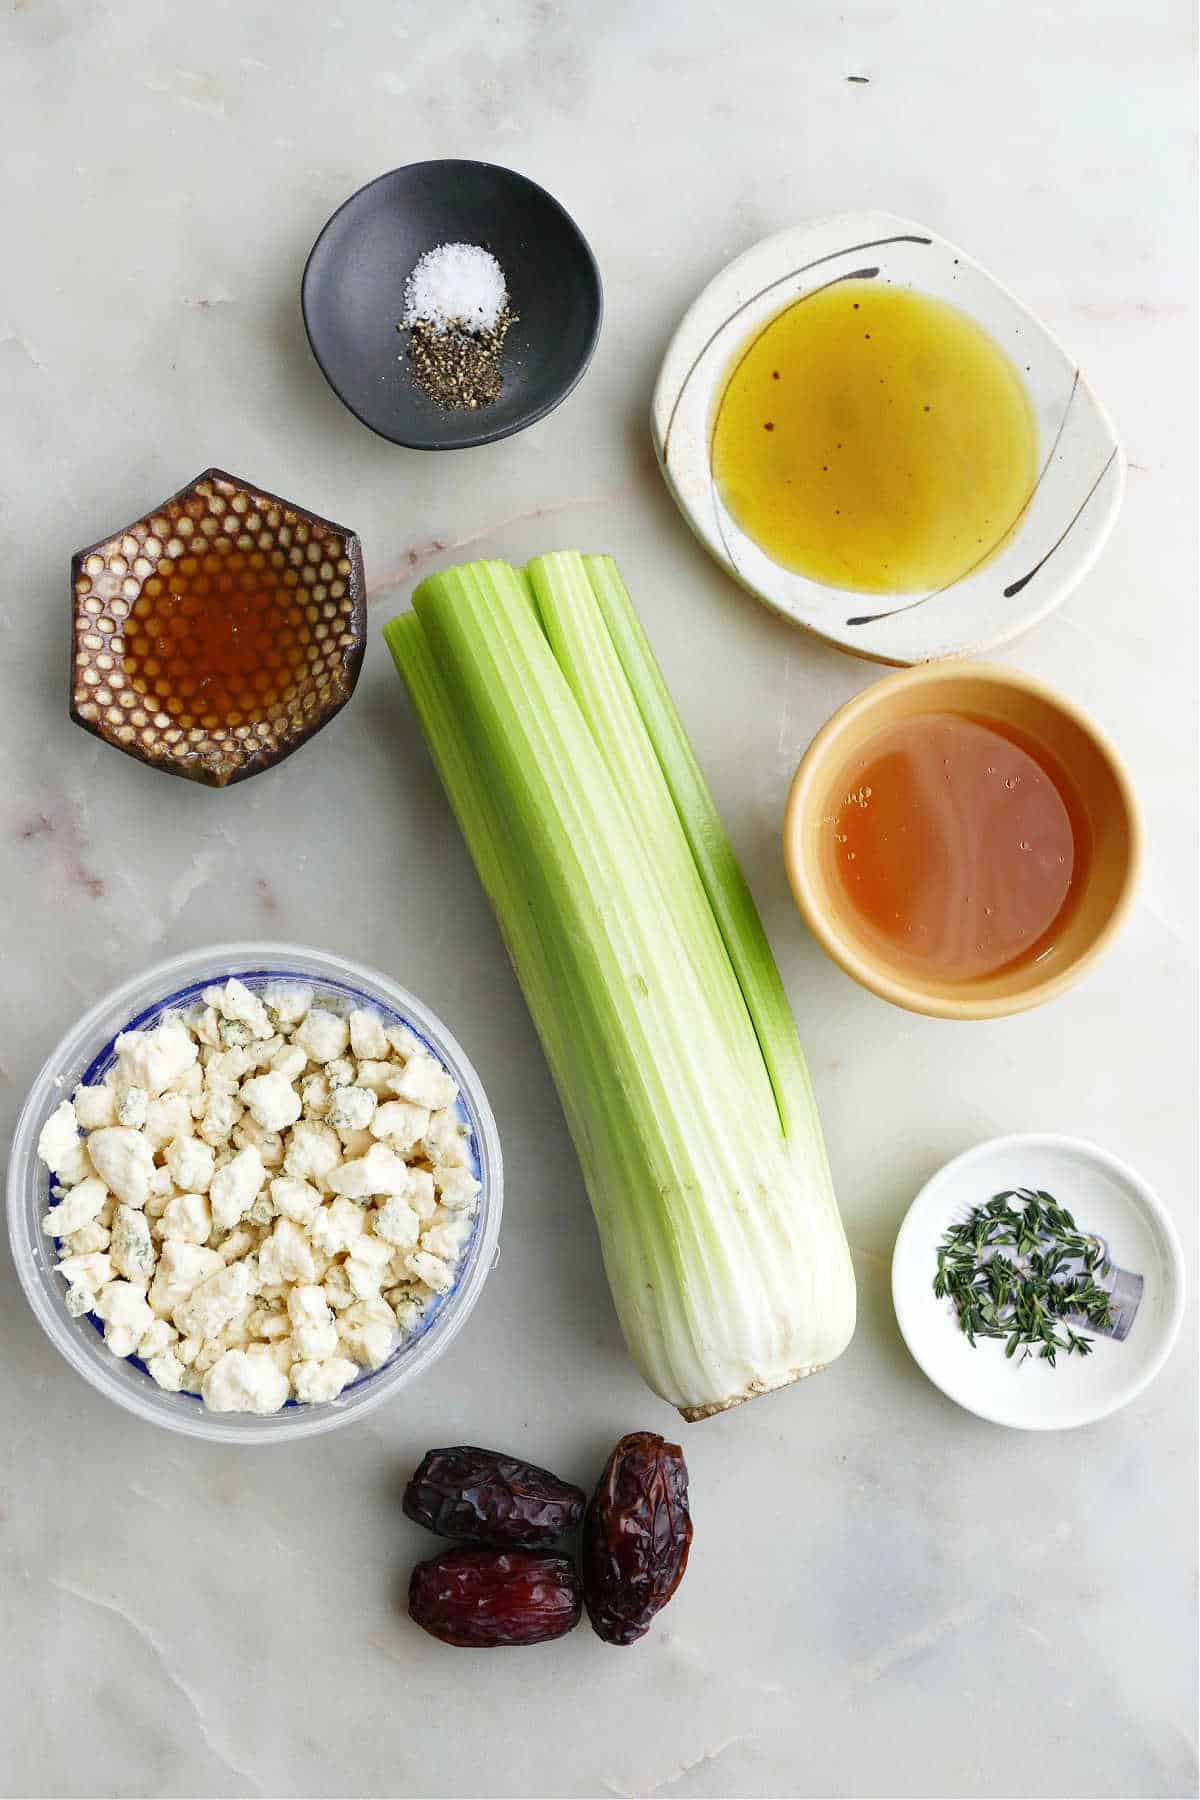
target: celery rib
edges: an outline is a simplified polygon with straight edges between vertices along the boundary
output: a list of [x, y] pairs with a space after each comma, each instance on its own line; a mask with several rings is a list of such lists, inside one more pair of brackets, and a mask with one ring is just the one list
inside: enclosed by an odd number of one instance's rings
[[597, 602], [664, 775], [757, 1034], [763, 1060], [771, 1077], [784, 1131], [790, 1136], [802, 1122], [804, 1132], [820, 1131], [809, 1077], [788, 1000], [755, 903], [630, 596], [611, 556], [588, 556], [583, 559]]
[[558, 552], [536, 559], [527, 569], [549, 644], [609, 769], [649, 867], [657, 876], [706, 990], [717, 1024], [725, 1033], [747, 1089], [746, 1101], [757, 1108], [774, 1104], [753, 1023], [723, 944], [718, 926], [660, 764], [603, 617], [583, 558], [576, 552]]

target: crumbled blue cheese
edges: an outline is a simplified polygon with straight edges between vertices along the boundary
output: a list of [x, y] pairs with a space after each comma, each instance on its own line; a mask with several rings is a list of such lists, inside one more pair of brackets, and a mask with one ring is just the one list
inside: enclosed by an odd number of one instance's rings
[[322, 1203], [322, 1196], [318, 1189], [308, 1182], [289, 1175], [282, 1175], [272, 1180], [270, 1184], [270, 1195], [275, 1212], [301, 1225], [307, 1225], [311, 1223]]
[[198, 1048], [189, 1030], [180, 1022], [165, 1021], [148, 1032], [138, 1031], [119, 1035], [116, 1042], [119, 1070], [126, 1086], [135, 1085], [156, 1096], [170, 1088], [172, 1084], [198, 1058]]
[[272, 1133], [280, 1133], [298, 1121], [302, 1113], [302, 1102], [294, 1087], [284, 1074], [278, 1071], [270, 1071], [243, 1083], [241, 1090], [241, 1100], [263, 1130]]
[[81, 1289], [91, 1294], [93, 1304], [97, 1293], [114, 1278], [115, 1272], [110, 1257], [104, 1252], [96, 1252], [72, 1254], [58, 1261], [57, 1270], [72, 1287]]
[[312, 1283], [315, 1273], [311, 1246], [303, 1228], [288, 1218], [280, 1217], [270, 1235], [263, 1240], [259, 1252], [259, 1271], [263, 1286]]
[[268, 1414], [279, 1410], [289, 1397], [289, 1379], [270, 1358], [254, 1356], [241, 1349], [231, 1349], [224, 1352], [205, 1373], [201, 1391], [205, 1404], [213, 1411], [235, 1411]]
[[368, 1009], [355, 1009], [350, 1013], [349, 1026], [351, 1047], [354, 1055], [358, 1060], [387, 1059], [390, 1048], [385, 1028], [379, 1015]]
[[48, 1235], [60, 1240], [77, 1232], [83, 1227], [97, 1219], [103, 1208], [108, 1191], [103, 1182], [95, 1177], [86, 1178], [70, 1189], [59, 1204], [51, 1208], [42, 1221], [42, 1229]]
[[177, 1190], [202, 1194], [207, 1192], [214, 1172], [215, 1154], [213, 1147], [202, 1140], [189, 1135], [174, 1139], [166, 1148], [164, 1162]]
[[[144, 1134], [154, 1150], [158, 1151], [177, 1138], [190, 1138], [193, 1128], [193, 1120], [188, 1096], [182, 1093], [169, 1093], [148, 1101], [143, 1128]], [[122, 1118], [120, 1123], [129, 1124], [128, 1119]]]
[[158, 1386], [168, 1392], [179, 1392], [184, 1387], [186, 1376], [186, 1367], [177, 1354], [168, 1350], [145, 1359], [148, 1372]]
[[209, 1188], [209, 1197], [214, 1225], [223, 1232], [232, 1229], [244, 1215], [265, 1183], [265, 1167], [258, 1149], [253, 1145], [239, 1152], [213, 1175]]
[[366, 1299], [379, 1294], [387, 1271], [391, 1266], [394, 1250], [391, 1244], [375, 1235], [362, 1234], [351, 1246], [345, 1265], [349, 1283], [357, 1298]]
[[273, 1015], [280, 1030], [286, 1032], [287, 1028], [299, 1025], [312, 1005], [313, 997], [312, 989], [302, 984], [273, 982], [266, 987], [263, 999], [268, 1011]]
[[149, 1095], [147, 1090], [132, 1084], [120, 1094], [116, 1107], [117, 1122], [122, 1126], [140, 1131], [146, 1124]]
[[418, 1215], [400, 1194], [387, 1197], [377, 1210], [374, 1223], [375, 1236], [392, 1246], [408, 1249], [416, 1247], [420, 1233], [421, 1223]]
[[116, 1209], [111, 1235], [110, 1255], [114, 1266], [121, 1275], [131, 1280], [141, 1277], [151, 1278], [155, 1273], [157, 1258], [151, 1238], [150, 1225], [144, 1213], [125, 1204], [119, 1204]]
[[328, 1185], [334, 1193], [359, 1200], [374, 1196], [404, 1194], [411, 1182], [411, 1171], [403, 1159], [381, 1142], [373, 1142], [366, 1154], [343, 1163], [331, 1171], [328, 1177]]
[[324, 1065], [341, 1056], [349, 1042], [349, 1027], [347, 1021], [323, 1008], [313, 1007], [307, 1013], [296, 1031], [294, 1040], [299, 1047], [304, 1049], [309, 1060], [315, 1064]]
[[95, 1314], [111, 1327], [133, 1332], [135, 1343], [154, 1322], [154, 1313], [143, 1291], [128, 1280], [114, 1279], [103, 1287], [94, 1306]]
[[74, 1115], [79, 1127], [86, 1131], [116, 1123], [116, 1097], [113, 1090], [106, 1086], [81, 1086], [76, 1090], [73, 1103]]
[[245, 1023], [255, 1038], [269, 1039], [275, 1033], [267, 1008], [263, 1001], [236, 978], [231, 978], [221, 987], [207, 989], [201, 998], [216, 1009], [226, 1021]]
[[328, 1125], [340, 1134], [367, 1129], [370, 1125], [377, 1107], [377, 1097], [372, 1090], [352, 1084], [335, 1088], [330, 1099], [325, 1115]]
[[298, 1400], [309, 1403], [330, 1401], [337, 1398], [348, 1384], [360, 1373], [357, 1364], [344, 1357], [335, 1356], [320, 1362], [298, 1361], [292, 1365], [290, 1373], [293, 1392]]
[[386, 1141], [394, 1151], [404, 1154], [421, 1142], [432, 1116], [428, 1109], [403, 1100], [389, 1100], [378, 1106], [369, 1126], [373, 1136]]
[[58, 1176], [64, 1168], [71, 1167], [78, 1156], [80, 1146], [75, 1111], [71, 1102], [65, 1099], [47, 1119], [40, 1133], [37, 1148], [38, 1157]]
[[399, 1098], [433, 1110], [443, 1109], [453, 1106], [458, 1096], [457, 1084], [433, 1057], [419, 1052], [411, 1057], [398, 1077], [390, 1083], [392, 1090]]
[[[289, 1083], [293, 1083], [304, 1073], [308, 1063], [307, 1055], [301, 1047], [281, 1042], [281, 1046], [272, 1057], [270, 1064], [271, 1069], [284, 1076]], [[320, 1076], [313, 1079], [319, 1080]]]
[[99, 1178], [117, 1199], [135, 1208], [143, 1208], [151, 1191], [155, 1169], [154, 1153], [145, 1138], [136, 1130], [119, 1125], [94, 1131], [87, 1138], [87, 1152]]
[[197, 1192], [178, 1192], [167, 1203], [160, 1220], [160, 1236], [163, 1240], [176, 1239], [199, 1244], [207, 1243], [213, 1228], [211, 1209], [205, 1194]]
[[367, 1225], [365, 1209], [349, 1199], [339, 1197], [329, 1204], [321, 1206], [308, 1228], [310, 1241], [332, 1258], [350, 1250], [356, 1238], [362, 1234]]
[[[98, 1216], [86, 1224], [67, 1234], [59, 1240], [71, 1255], [83, 1254], [94, 1251], [107, 1251], [111, 1241], [111, 1231], [105, 1227]], [[72, 1190], [72, 1194], [78, 1193], [77, 1189]]]
[[260, 996], [236, 979], [205, 991], [200, 1007], [117, 1039], [115, 1066], [102, 1083], [81, 1087], [49, 1115], [39, 1136], [39, 1154], [56, 1179], [43, 1229], [58, 1242], [69, 1314], [95, 1313], [113, 1355], [138, 1358], [164, 1391], [198, 1393], [213, 1410], [274, 1412], [290, 1397], [310, 1404], [335, 1399], [363, 1367], [378, 1368], [439, 1295], [449, 1290], [472, 1232], [479, 1191], [453, 1078], [411, 1033], [363, 1007], [342, 1018], [297, 984], [270, 984]]
[[440, 1293], [447, 1291], [453, 1280], [453, 1268], [439, 1257], [422, 1248], [408, 1253], [405, 1259], [405, 1265], [410, 1273], [435, 1292]]

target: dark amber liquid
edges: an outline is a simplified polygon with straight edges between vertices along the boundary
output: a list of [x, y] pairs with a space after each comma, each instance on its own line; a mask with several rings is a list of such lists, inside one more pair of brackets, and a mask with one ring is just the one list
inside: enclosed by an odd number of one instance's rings
[[1066, 778], [1040, 749], [997, 722], [942, 712], [899, 720], [867, 743], [844, 772], [823, 825], [829, 862], [851, 926], [867, 945], [903, 972], [967, 983], [1051, 955], [1086, 871], [1090, 840], [1085, 814]]
[[253, 723], [293, 697], [312, 648], [312, 631], [296, 569], [274, 567], [268, 554], [217, 543], [159, 566], [132, 607], [125, 629], [124, 667], [133, 687], [182, 725], [215, 729]]

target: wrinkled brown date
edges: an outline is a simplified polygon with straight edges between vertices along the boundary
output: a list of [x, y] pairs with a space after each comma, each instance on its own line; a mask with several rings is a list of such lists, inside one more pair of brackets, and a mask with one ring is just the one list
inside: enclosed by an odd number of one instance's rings
[[629, 1645], [644, 1635], [656, 1613], [670, 1600], [686, 1569], [692, 1534], [687, 1495], [688, 1477], [682, 1450], [653, 1433], [641, 1432], [627, 1435], [615, 1447], [588, 1506], [584, 1524], [582, 1555], [584, 1600], [593, 1629], [605, 1642]]
[[542, 1468], [499, 1453], [469, 1445], [428, 1451], [406, 1487], [402, 1507], [407, 1516], [441, 1536], [501, 1548], [540, 1548], [549, 1546], [578, 1529], [586, 1501], [584, 1492]]
[[579, 1579], [569, 1558], [521, 1550], [502, 1552], [473, 1548], [448, 1551], [413, 1568], [409, 1590], [409, 1612], [412, 1619], [439, 1640], [452, 1646], [481, 1648], [531, 1645], [559, 1638], [580, 1622], [582, 1605]]

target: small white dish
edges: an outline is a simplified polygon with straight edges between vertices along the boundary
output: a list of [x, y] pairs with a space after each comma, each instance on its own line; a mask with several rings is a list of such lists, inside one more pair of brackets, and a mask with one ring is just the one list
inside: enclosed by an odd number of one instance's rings
[[[1088, 1424], [1115, 1412], [1142, 1391], [1162, 1367], [1176, 1339], [1183, 1315], [1185, 1282], [1181, 1248], [1172, 1219], [1149, 1186], [1118, 1158], [1087, 1142], [1053, 1134], [1019, 1134], [987, 1141], [946, 1164], [920, 1191], [902, 1222], [893, 1253], [892, 1288], [897, 1321], [908, 1348], [928, 1378], [956, 1403], [990, 1422], [1027, 1430], [1066, 1429]], [[1006, 1359], [1001, 1340], [979, 1339], [974, 1349], [960, 1329], [952, 1303], [933, 1294], [938, 1248], [948, 1225], [1004, 1191], [1025, 1187], [1045, 1190], [1072, 1213], [1080, 1230], [1103, 1237], [1114, 1265], [1143, 1279], [1141, 1299], [1123, 1342], [1080, 1326], [1092, 1342], [1091, 1355], [1059, 1354], [1054, 1367], [1034, 1356]]]
[[[1072, 359], [1041, 322], [1011, 293], [963, 252], [922, 225], [879, 211], [822, 218], [763, 239], [717, 274], [685, 314], [664, 357], [653, 399], [651, 430], [663, 475], [686, 520], [711, 554], [752, 594], [817, 636], [867, 660], [900, 665], [985, 652], [1012, 639], [1049, 613], [1073, 590], [1098, 556], [1115, 520], [1124, 490], [1125, 461], [1112, 424]], [[722, 502], [712, 475], [710, 447], [715, 416], [734, 355], [770, 320], [807, 293], [856, 275], [912, 288], [957, 306], [1007, 350], [1023, 376], [1037, 422], [1039, 476], [1015, 528], [993, 556], [948, 586], [926, 594], [868, 595], [820, 584], [775, 562], [740, 529]]]

